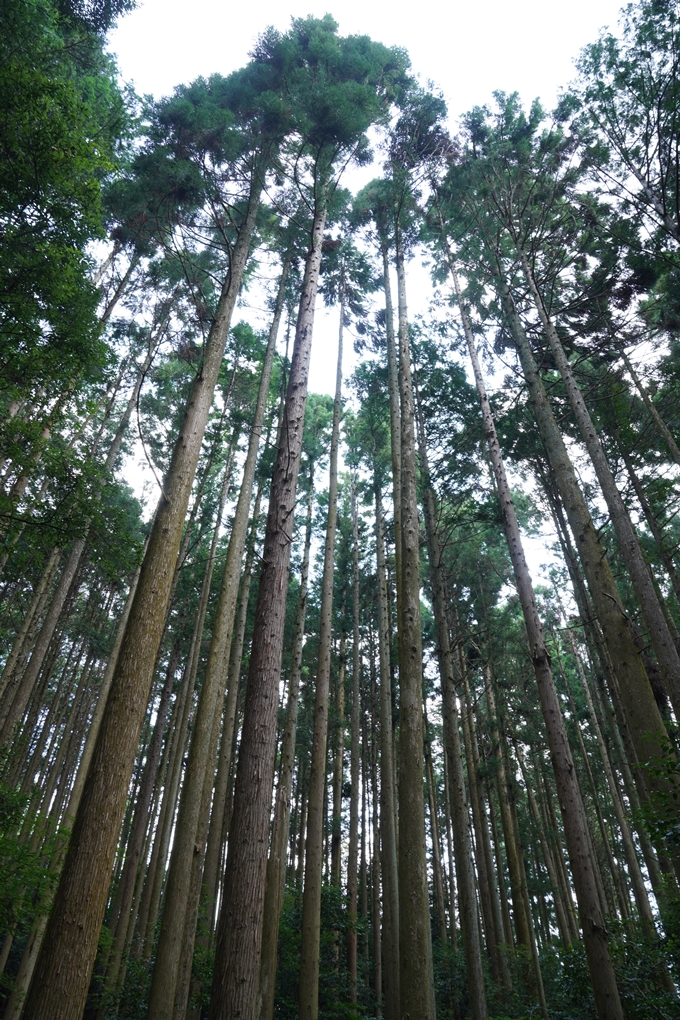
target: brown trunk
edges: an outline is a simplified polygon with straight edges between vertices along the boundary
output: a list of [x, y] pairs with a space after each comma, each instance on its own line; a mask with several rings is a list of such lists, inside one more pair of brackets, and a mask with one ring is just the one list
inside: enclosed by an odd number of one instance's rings
[[395, 222], [399, 320], [399, 388], [401, 411], [401, 514], [400, 531], [401, 571], [398, 605], [399, 682], [400, 690], [399, 739], [399, 890], [401, 1015], [412, 1020], [432, 1020], [435, 1015], [431, 937], [425, 839], [425, 812], [423, 782], [423, 738], [422, 641], [420, 611], [420, 535], [417, 493], [416, 436], [407, 315], [404, 255], [397, 209]]
[[441, 554], [436, 528], [434, 496], [430, 481], [426, 442], [422, 416], [418, 420], [420, 469], [433, 605], [435, 617], [437, 651], [443, 707], [444, 740], [447, 758], [455, 853], [459, 911], [464, 945], [472, 1020], [485, 1020], [487, 1009], [479, 934], [479, 927], [467, 795], [464, 776], [453, 659], [446, 606], [447, 602], [442, 575]]
[[[638, 761], [662, 761], [665, 729], [645, 671], [628, 627], [615, 581], [597, 532], [584, 499], [558, 425], [553, 414], [530, 347], [506, 283], [499, 277], [498, 284], [504, 309], [518, 352], [528, 387], [536, 420], [577, 547], [606, 647], [606, 653], [611, 661], [628, 729]], [[668, 782], [652, 770], [645, 770], [644, 781], [637, 767], [640, 783], [648, 783], [651, 789], [663, 796], [669, 793]]]
[[399, 914], [397, 857], [395, 820], [396, 816], [396, 788], [393, 756], [392, 693], [391, 687], [390, 646], [391, 631], [389, 626], [382, 510], [374, 444], [374, 466], [375, 526], [377, 583], [379, 674], [380, 681], [380, 803], [381, 866], [383, 883], [383, 950], [385, 993], [385, 1020], [400, 1020], [399, 976]]
[[203, 361], [193, 385], [160, 500], [118, 660], [104, 716], [47, 929], [26, 1002], [27, 1016], [52, 1020], [79, 1020], [86, 997], [106, 902], [109, 878], [155, 663], [165, 621], [167, 606], [189, 498], [231, 319], [247, 257], [259, 202], [260, 184], [252, 187], [247, 214], [234, 250], [232, 262], [205, 347]]
[[147, 758], [135, 808], [130, 837], [126, 846], [124, 865], [119, 886], [117, 910], [112, 911], [110, 926], [113, 938], [113, 944], [106, 972], [106, 983], [111, 988], [115, 987], [126, 941], [129, 919], [143, 844], [149, 820], [149, 813], [160, 757], [168, 707], [179, 659], [179, 646], [176, 641], [170, 653], [165, 684], [159, 701], [153, 735], [147, 753]]
[[475, 837], [477, 870], [481, 909], [492, 980], [498, 985], [509, 987], [509, 973], [498, 945], [503, 941], [502, 921], [497, 893], [494, 887], [495, 879], [486, 816], [483, 809], [478, 780], [478, 762], [475, 756], [474, 743], [474, 722], [470, 707], [470, 697], [468, 680], [461, 663], [465, 686], [466, 704], [463, 719], [463, 731], [467, 762], [467, 769]]
[[[432, 863], [433, 885], [435, 894], [437, 933], [440, 943], [445, 946], [447, 942], [446, 918], [443, 875], [441, 859], [441, 846], [439, 828], [436, 789], [430, 741], [426, 736], [425, 745], [425, 759], [429, 814], [430, 812], [430, 829], [432, 852]], [[427, 733], [427, 722], [425, 718], [425, 727]]]
[[575, 883], [586, 952], [597, 1010], [601, 1020], [621, 1020], [623, 1015], [599, 902], [578, 785], [550, 667], [550, 658], [546, 649], [530, 576], [524, 555], [519, 528], [509, 487], [466, 307], [461, 298], [455, 267], [452, 261], [450, 267], [458, 301], [480, 400], [489, 450], [502, 507], [507, 540], [518, 592], [521, 602], [558, 791]]
[[[9, 744], [29, 702], [59, 621], [78, 573], [87, 538], [86, 535], [76, 540], [70, 552], [59, 582], [21, 679], [15, 674], [5, 692], [6, 711], [0, 732], [0, 747]], [[12, 680], [18, 681], [12, 697]]]
[[[218, 732], [212, 737], [223, 701], [227, 677], [226, 661], [232, 638], [242, 561], [246, 540], [253, 485], [278, 330], [283, 304], [285, 280], [288, 266], [286, 262], [281, 275], [275, 312], [263, 365], [238, 501], [234, 514], [219, 597], [215, 613], [206, 669], [201, 689], [190, 747], [185, 781], [180, 799], [175, 837], [167, 880], [162, 919], [148, 1007], [148, 1020], [170, 1020], [174, 1006], [176, 982], [182, 954], [193, 950], [193, 936], [187, 939], [185, 932], [187, 914], [197, 910], [196, 896], [200, 893], [200, 879], [191, 880], [191, 872], [204, 862], [206, 833], [199, 832], [201, 809], [208, 798], [203, 786], [209, 782], [211, 793], [214, 779], [213, 769]], [[208, 560], [199, 613], [201, 620], [205, 620], [222, 509], [226, 497], [227, 471], [220, 501], [220, 511]]]
[[520, 252], [523, 270], [554, 358], [563, 380], [573, 412], [596, 473], [618, 541], [622, 556], [628, 570], [659, 666], [676, 713], [680, 717], [680, 657], [658, 599], [648, 567], [644, 560], [637, 536], [607, 460], [600, 440], [554, 325], [546, 310], [526, 254]]
[[[353, 473], [351, 480], [351, 507], [353, 532], [352, 549], [353, 576], [352, 581], [352, 613], [353, 621], [352, 644], [352, 693], [350, 735], [350, 805], [347, 889], [348, 930], [347, 935], [347, 961], [350, 984], [350, 999], [355, 1004], [357, 1000], [357, 930], [358, 908], [357, 869], [357, 850], [359, 815], [359, 786], [361, 749], [360, 744], [360, 682], [361, 660], [359, 642], [359, 581], [358, 521], [356, 477]], [[365, 817], [362, 810], [362, 882], [365, 881]], [[362, 772], [365, 780], [366, 769]]]
[[680, 466], [680, 449], [647, 392], [628, 356], [626, 352], [622, 348], [621, 353], [625, 365], [631, 377], [651, 416], [668, 447], [672, 458], [677, 465]]
[[[331, 863], [330, 867], [331, 883], [337, 886], [341, 885], [341, 834], [345, 735], [345, 686], [346, 664], [346, 634], [341, 632], [338, 655], [338, 666], [335, 687], [335, 714], [333, 760], [332, 793], [332, 807], [330, 841]], [[344, 603], [342, 615], [344, 618]]]
[[330, 455], [330, 464], [327, 523], [321, 591], [318, 662], [314, 710], [314, 720], [308, 800], [308, 808], [302, 917], [301, 962], [299, 984], [299, 1008], [300, 1020], [317, 1020], [318, 1014], [321, 894], [323, 861], [324, 797], [326, 782], [328, 712], [331, 656], [334, 558], [337, 515], [338, 454], [342, 390], [342, 363], [344, 300], [344, 289], [341, 298], [337, 370]]
[[316, 208], [304, 278], [280, 444], [273, 475], [250, 662], [229, 845], [223, 887], [224, 892], [217, 935], [216, 958], [211, 997], [211, 1020], [256, 1020], [258, 1009], [259, 967], [267, 851], [276, 740], [276, 720], [285, 617], [285, 607], [290, 558], [292, 516], [294, 510], [303, 431], [314, 314], [325, 220], [325, 204]]
[[304, 639], [314, 496], [314, 461], [309, 464], [309, 485], [305, 536], [292, 649], [289, 686], [281, 754], [281, 766], [277, 790], [270, 856], [268, 860], [261, 958], [260, 989], [260, 1020], [272, 1020], [274, 1012], [274, 998], [279, 925], [285, 885], [286, 857], [290, 817], [290, 807], [295, 756], [299, 695], [302, 667], [302, 655]]

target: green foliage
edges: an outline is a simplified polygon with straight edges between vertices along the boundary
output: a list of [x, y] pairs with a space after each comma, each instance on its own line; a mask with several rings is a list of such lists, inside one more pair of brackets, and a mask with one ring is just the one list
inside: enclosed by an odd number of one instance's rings
[[44, 846], [36, 850], [32, 841], [20, 833], [29, 803], [29, 798], [3, 782], [0, 786], [0, 929], [5, 933], [15, 933], [26, 926], [35, 916], [43, 896], [55, 883], [57, 875], [50, 872], [50, 865], [54, 856], [61, 851], [66, 834], [62, 831], [53, 836], [48, 833]]
[[88, 279], [90, 264], [85, 252], [88, 242], [103, 235], [101, 183], [114, 168], [117, 151], [127, 127], [126, 105], [115, 79], [115, 67], [100, 38], [79, 23], [60, 20], [56, 7], [34, 0], [4, 0], [0, 7], [0, 324], [2, 378], [6, 397], [21, 392], [27, 383], [36, 386], [45, 381], [64, 383], [101, 367], [104, 355], [95, 315], [98, 295]]

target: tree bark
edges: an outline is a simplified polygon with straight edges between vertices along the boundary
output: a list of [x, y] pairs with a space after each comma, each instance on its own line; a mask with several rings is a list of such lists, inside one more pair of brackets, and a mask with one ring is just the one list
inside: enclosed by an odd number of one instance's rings
[[[347, 961], [350, 986], [350, 999], [352, 1003], [357, 1003], [357, 931], [358, 911], [357, 852], [359, 817], [359, 786], [361, 749], [360, 738], [361, 659], [359, 641], [359, 576], [358, 517], [356, 483], [356, 475], [352, 473], [351, 482], [352, 547], [352, 617], [353, 621], [352, 642], [352, 697], [350, 723], [350, 804], [347, 894], [348, 927], [347, 936]], [[365, 827], [362, 822], [362, 851], [365, 851]], [[365, 856], [362, 852], [362, 865], [365, 869]]]
[[299, 1008], [300, 1020], [314, 1020], [318, 1018], [321, 892], [322, 885], [324, 792], [326, 779], [329, 686], [330, 680], [332, 628], [333, 584], [337, 514], [338, 461], [340, 420], [342, 405], [342, 366], [344, 311], [344, 284], [340, 305], [340, 320], [336, 382], [331, 440], [327, 522], [321, 592], [318, 662], [314, 709], [314, 719], [307, 814], [307, 830], [302, 915], [301, 959], [299, 985]]
[[[504, 309], [518, 352], [529, 391], [536, 420], [577, 547], [606, 647], [618, 685], [626, 720], [639, 763], [661, 762], [666, 731], [645, 671], [629, 629], [613, 575], [578, 482], [558, 425], [554, 417], [529, 344], [506, 283], [500, 277], [498, 283]], [[645, 770], [644, 780], [656, 792], [663, 796], [668, 794], [668, 783], [652, 770]]]
[[592, 462], [607, 505], [622, 555], [630, 576], [650, 638], [676, 714], [680, 717], [680, 656], [674, 642], [654, 587], [649, 569], [644, 559], [628, 513], [606, 458], [603, 448], [555, 327], [546, 310], [526, 254], [520, 252], [523, 270], [552, 352], [564, 383], [573, 412]]
[[211, 998], [211, 1020], [257, 1020], [262, 918], [275, 751], [279, 677], [282, 652], [293, 513], [301, 449], [314, 314], [326, 211], [324, 195], [319, 196], [304, 277], [280, 443], [273, 475], [250, 662], [230, 836], [223, 887], [224, 893], [217, 934], [216, 957]]
[[404, 256], [397, 213], [395, 221], [399, 322], [399, 390], [401, 410], [401, 518], [399, 536], [401, 556], [400, 596], [398, 600], [398, 629], [400, 704], [399, 749], [399, 891], [401, 1016], [410, 1020], [433, 1020], [435, 1011], [430, 920], [425, 841], [425, 812], [423, 782], [423, 736], [422, 641], [420, 611], [420, 577], [419, 518], [416, 485], [416, 434], [409, 345]]
[[450, 265], [482, 408], [485, 430], [503, 513], [508, 545], [524, 617], [544, 721], [547, 733], [576, 889], [585, 947], [597, 1010], [601, 1020], [622, 1020], [623, 1014], [615, 976], [607, 943], [607, 935], [601, 911], [577, 781], [551, 672], [549, 655], [546, 649], [530, 576], [524, 555], [519, 528], [509, 487], [466, 308], [461, 298], [455, 267]]
[[432, 596], [435, 619], [437, 651], [443, 707], [444, 740], [447, 756], [458, 892], [459, 911], [465, 954], [472, 1020], [486, 1020], [487, 1007], [482, 963], [468, 805], [463, 766], [453, 658], [450, 642], [446, 600], [441, 567], [441, 551], [436, 530], [436, 517], [434, 499], [430, 478], [426, 441], [422, 416], [418, 415], [419, 457]]
[[[263, 364], [239, 495], [234, 515], [219, 596], [214, 618], [208, 659], [198, 704], [190, 748], [185, 781], [180, 798], [175, 836], [167, 880], [162, 921], [152, 979], [148, 1010], [148, 1020], [171, 1020], [175, 1006], [175, 987], [179, 971], [181, 954], [193, 940], [185, 938], [185, 921], [187, 913], [197, 909], [197, 903], [189, 901], [192, 887], [194, 900], [200, 892], [200, 881], [191, 882], [191, 873], [198, 854], [202, 865], [205, 854], [205, 835], [198, 831], [205, 783], [209, 781], [212, 792], [214, 762], [212, 733], [217, 715], [223, 702], [227, 676], [226, 665], [232, 638], [242, 561], [247, 535], [249, 514], [258, 453], [283, 302], [288, 262], [281, 273], [275, 311]], [[199, 614], [205, 619], [219, 528], [219, 516], [207, 567]], [[226, 489], [222, 492], [220, 509], [226, 497]]]
[[67, 856], [33, 980], [27, 996], [26, 1012], [34, 1020], [79, 1020], [85, 1002], [107, 897], [108, 883], [133, 764], [159, 646], [187, 507], [233, 310], [247, 258], [261, 190], [260, 182], [253, 184], [246, 213], [205, 348], [203, 362], [194, 382], [156, 515], [85, 788], [77, 814]]
[[314, 498], [314, 462], [310, 460], [306, 526], [293, 640], [288, 695], [281, 752], [281, 766], [277, 790], [270, 856], [268, 860], [261, 958], [260, 991], [260, 1020], [272, 1020], [274, 1013], [274, 1000], [279, 926], [285, 886], [286, 850], [288, 839], [300, 685], [302, 669], [302, 655], [304, 639]]
[[393, 712], [390, 658], [390, 641], [391, 633], [389, 624], [384, 541], [381, 500], [374, 441], [373, 446], [374, 465], [375, 529], [377, 578], [378, 636], [380, 693], [380, 819], [381, 865], [383, 884], [383, 966], [385, 986], [385, 1020], [400, 1020], [399, 969], [399, 898], [396, 835], [396, 790], [393, 754]]

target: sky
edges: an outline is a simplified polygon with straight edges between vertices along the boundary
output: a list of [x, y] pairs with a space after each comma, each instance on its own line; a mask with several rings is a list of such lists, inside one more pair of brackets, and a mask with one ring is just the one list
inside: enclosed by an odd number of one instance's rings
[[[424, 0], [407, 4], [396, 0], [388, 4], [381, 0], [261, 0], [228, 4], [218, 0], [140, 0], [137, 9], [123, 18], [110, 36], [110, 49], [116, 55], [123, 80], [133, 83], [138, 93], [160, 97], [170, 93], [174, 86], [216, 72], [226, 74], [244, 64], [257, 36], [269, 25], [285, 31], [292, 17], [334, 15], [342, 34], [364, 33], [383, 43], [407, 49], [413, 70], [425, 84], [430, 81], [445, 94], [453, 130], [459, 116], [475, 105], [491, 101], [493, 90], [517, 91], [526, 104], [539, 97], [548, 109], [553, 108], [560, 89], [574, 76], [574, 61], [583, 45], [595, 40], [601, 27], [616, 28], [621, 0], [573, 0], [569, 3], [548, 3], [543, 0], [455, 0], [447, 3]], [[336, 343], [337, 328], [334, 313], [319, 309], [310, 375], [311, 390], [332, 392], [334, 377], [333, 359], [328, 349]], [[411, 312], [426, 312], [429, 297], [428, 277], [416, 259], [409, 274], [409, 303]], [[342, 182], [354, 191], [377, 172], [371, 170]], [[247, 313], [247, 301], [242, 304], [242, 315]]]
[[[517, 92], [526, 104], [539, 97], [548, 111], [575, 73], [574, 62], [582, 46], [596, 39], [601, 28], [616, 29], [621, 0], [572, 0], [568, 3], [549, 3], [544, 0], [455, 0], [447, 3], [424, 0], [408, 4], [395, 0], [388, 4], [379, 0], [261, 0], [231, 4], [218, 0], [139, 0], [138, 8], [123, 18], [110, 36], [109, 49], [116, 54], [122, 79], [133, 84], [138, 94], [160, 97], [169, 94], [174, 86], [217, 72], [224, 74], [243, 66], [258, 35], [269, 25], [285, 31], [292, 17], [333, 15], [342, 34], [366, 34], [385, 44], [407, 49], [414, 74], [441, 90], [448, 105], [451, 126], [454, 131], [458, 117], [474, 106], [490, 102], [494, 91]], [[318, 308], [309, 382], [312, 392], [333, 392], [337, 338], [337, 311]], [[408, 271], [409, 312], [426, 314], [431, 293], [426, 272], [417, 257]], [[264, 325], [257, 294], [244, 296], [236, 315]], [[354, 191], [378, 172], [370, 169], [343, 182]], [[531, 542], [534, 563], [545, 559], [545, 543], [537, 538]]]

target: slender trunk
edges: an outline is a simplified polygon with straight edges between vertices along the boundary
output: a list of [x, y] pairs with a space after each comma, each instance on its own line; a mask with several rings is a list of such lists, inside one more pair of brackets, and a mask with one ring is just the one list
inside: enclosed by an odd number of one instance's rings
[[320, 199], [314, 217], [310, 249], [306, 264], [280, 442], [273, 475], [250, 662], [229, 844], [223, 885], [224, 893], [217, 934], [215, 963], [211, 999], [211, 1020], [256, 1020], [266, 864], [276, 741], [276, 721], [290, 555], [292, 522], [302, 441], [310, 354], [326, 207]]
[[430, 480], [426, 441], [422, 418], [419, 414], [419, 455], [432, 596], [435, 619], [437, 650], [443, 706], [444, 740], [447, 757], [457, 876], [459, 911], [464, 944], [472, 1020], [485, 1020], [487, 1009], [481, 953], [475, 880], [470, 833], [469, 813], [463, 766], [453, 660], [441, 563], [441, 551], [437, 534], [434, 496]]
[[441, 847], [434, 770], [432, 760], [430, 739], [426, 736], [425, 745], [425, 758], [428, 795], [428, 803], [430, 815], [430, 827], [432, 851], [432, 861], [433, 883], [435, 894], [437, 932], [440, 943], [445, 946], [447, 942], [446, 919], [443, 876], [441, 857]]
[[380, 680], [380, 807], [381, 866], [383, 883], [383, 951], [385, 991], [385, 1020], [400, 1020], [399, 971], [399, 901], [396, 835], [396, 790], [393, 754], [392, 686], [390, 663], [390, 637], [382, 512], [374, 441], [374, 476], [378, 625], [379, 674]]
[[499, 896], [500, 896], [505, 945], [509, 954], [514, 954], [515, 943], [505, 880], [505, 870], [503, 866], [501, 847], [497, 825], [493, 791], [490, 783], [488, 783], [486, 792], [489, 805], [489, 810], [494, 852], [496, 860], [496, 869], [499, 879]]
[[210, 942], [215, 930], [218, 902], [217, 895], [226, 828], [228, 824], [229, 779], [231, 774], [238, 702], [249, 600], [254, 567], [263, 482], [261, 478], [253, 509], [251, 532], [244, 566], [239, 605], [228, 666], [227, 687], [222, 724], [222, 735], [213, 804], [207, 841], [203, 884], [205, 892], [206, 915], [209, 919]]
[[334, 559], [337, 515], [338, 453], [342, 390], [342, 361], [344, 302], [344, 287], [341, 302], [337, 369], [330, 456], [328, 511], [321, 593], [318, 663], [314, 710], [314, 720], [309, 788], [304, 884], [302, 910], [302, 933], [299, 990], [299, 1006], [300, 1020], [318, 1020], [321, 891], [322, 885], [324, 792], [326, 777], [328, 710], [331, 656]]
[[563, 380], [572, 409], [594, 467], [611, 519], [623, 558], [629, 573], [656, 657], [676, 713], [680, 717], [680, 656], [674, 642], [657, 596], [649, 569], [643, 558], [638, 539], [608, 463], [600, 440], [554, 325], [546, 310], [526, 255], [520, 252], [523, 270], [554, 358]]
[[[553, 414], [528, 341], [505, 281], [499, 278], [498, 283], [504, 309], [518, 352], [528, 387], [536, 420], [577, 547], [593, 603], [616, 680], [629, 733], [639, 762], [661, 762], [664, 758], [665, 728], [648, 679], [628, 626], [614, 577], [607, 561], [605, 552], [585, 501], [558, 425]], [[653, 791], [667, 797], [669, 790], [667, 781], [653, 769], [645, 769], [644, 781], [638, 768], [639, 781], [647, 783]]]
[[623, 1015], [615, 976], [607, 943], [607, 935], [600, 907], [579, 790], [550, 666], [550, 657], [546, 649], [530, 576], [524, 554], [517, 520], [467, 311], [461, 297], [455, 268], [452, 263], [451, 271], [462, 317], [482, 410], [486, 435], [503, 512], [505, 529], [517, 587], [521, 602], [558, 791], [576, 889], [583, 935], [598, 1015], [603, 1020], [621, 1020]]
[[117, 914], [112, 911], [111, 926], [113, 944], [106, 972], [106, 983], [112, 989], [116, 985], [126, 940], [132, 904], [143, 846], [149, 820], [149, 814], [161, 752], [166, 719], [179, 658], [179, 646], [176, 641], [170, 653], [165, 685], [161, 693], [153, 734], [147, 754], [147, 758], [136, 804], [130, 836], [125, 850], [125, 861], [120, 881], [120, 890]]
[[417, 496], [416, 440], [407, 315], [404, 257], [398, 213], [395, 222], [399, 320], [399, 384], [401, 411], [401, 520], [400, 524], [401, 570], [398, 615], [400, 707], [399, 743], [399, 890], [401, 1015], [412, 1020], [432, 1020], [435, 1015], [431, 937], [425, 840], [425, 812], [423, 782], [423, 739], [422, 642], [420, 611], [420, 575], [419, 518]]
[[516, 741], [513, 741], [515, 755], [519, 764], [527, 795], [531, 815], [536, 826], [553, 894], [553, 899], [558, 929], [563, 943], [566, 948], [570, 947], [572, 942], [567, 913], [564, 907], [561, 890], [561, 884], [557, 872], [551, 850], [546, 837], [540, 812], [519, 746]]
[[86, 998], [107, 897], [109, 877], [155, 663], [165, 621], [167, 606], [187, 507], [231, 319], [247, 257], [259, 202], [260, 184], [253, 184], [246, 215], [206, 344], [202, 364], [194, 382], [157, 511], [118, 660], [104, 716], [47, 929], [26, 1002], [27, 1014], [36, 1020], [79, 1020]]
[[[650, 505], [640, 479], [635, 469], [631, 455], [625, 448], [624, 444], [617, 435], [619, 449], [638, 501], [656, 544], [658, 552], [677, 598], [680, 602], [680, 578], [672, 558], [667, 549], [663, 534]], [[677, 647], [678, 642], [677, 633], [673, 633], [673, 636]]]
[[139, 932], [141, 957], [148, 961], [152, 955], [170, 842], [177, 805], [177, 798], [181, 780], [190, 721], [192, 713], [195, 675], [191, 652], [181, 683], [173, 735], [173, 744], [169, 757], [165, 781], [165, 789], [157, 826], [155, 840], [140, 908], [140, 919]]
[[680, 450], [670, 431], [661, 417], [654, 403], [651, 399], [629, 358], [626, 352], [622, 348], [621, 353], [625, 365], [654, 422], [667, 445], [672, 458], [677, 465], [680, 466]]
[[55, 547], [49, 555], [24, 617], [20, 628], [16, 635], [0, 676], [0, 697], [2, 697], [16, 670], [20, 665], [19, 661], [23, 650], [29, 639], [29, 634], [35, 622], [40, 619], [48, 595], [48, 591], [53, 579], [63, 550]]
[[[351, 1002], [357, 1003], [357, 930], [358, 908], [357, 871], [357, 849], [359, 816], [360, 737], [360, 682], [361, 660], [359, 642], [359, 581], [358, 520], [356, 478], [353, 473], [351, 480], [352, 544], [352, 617], [353, 621], [352, 642], [352, 693], [350, 735], [350, 783], [351, 789], [350, 806], [347, 887], [348, 914], [347, 955]], [[362, 868], [365, 868], [365, 827], [362, 823]]]
[[509, 973], [499, 945], [503, 940], [502, 920], [495, 882], [494, 871], [486, 817], [482, 804], [478, 778], [479, 766], [474, 747], [474, 721], [470, 707], [470, 695], [467, 674], [463, 673], [465, 687], [466, 705], [463, 720], [463, 732], [468, 767], [467, 769], [475, 837], [477, 869], [481, 908], [492, 979], [498, 985], [509, 988]]
[[[197, 868], [197, 854], [203, 863], [205, 851], [205, 834], [198, 832], [205, 783], [209, 781], [212, 792], [214, 758], [212, 732], [223, 700], [227, 677], [226, 662], [232, 639], [242, 561], [247, 535], [249, 514], [258, 453], [284, 296], [285, 279], [288, 266], [287, 261], [281, 276], [275, 311], [264, 361], [239, 496], [234, 514], [219, 597], [214, 619], [208, 659], [193, 730], [185, 781], [180, 799], [175, 837], [167, 881], [162, 921], [148, 1007], [148, 1020], [170, 1020], [174, 1008], [176, 983], [181, 955], [194, 940], [185, 938], [185, 917], [198, 907], [196, 902], [189, 902], [192, 887], [194, 900], [200, 892], [200, 881], [191, 882], [192, 869]], [[218, 518], [208, 563], [199, 613], [205, 619], [220, 522]], [[221, 510], [226, 496], [226, 487], [221, 496]]]
[[13, 698], [11, 692], [12, 680], [5, 693], [5, 702], [7, 709], [0, 733], [0, 746], [6, 746], [12, 739], [15, 728], [20, 721], [29, 702], [62, 613], [78, 571], [86, 543], [86, 535], [76, 540], [67, 559], [63, 572], [24, 672], [18, 683]]
[[381, 249], [383, 269], [385, 300], [385, 323], [390, 414], [390, 433], [393, 499], [395, 555], [395, 568], [397, 583], [397, 606], [399, 605], [401, 586], [401, 537], [402, 533], [401, 520], [401, 422], [398, 357], [394, 325], [394, 314], [390, 278], [390, 270], [387, 245], [383, 245]]
[[[341, 836], [345, 735], [345, 686], [346, 664], [346, 635], [343, 630], [340, 637], [337, 674], [335, 686], [335, 725], [333, 759], [331, 831], [330, 836], [331, 864], [330, 869], [331, 883], [337, 886], [341, 885]], [[342, 617], [344, 617], [345, 604], [343, 599]]]
[[290, 818], [290, 808], [294, 763], [303, 650], [314, 498], [314, 462], [310, 460], [306, 527], [293, 641], [287, 706], [281, 752], [281, 766], [277, 790], [270, 856], [268, 860], [261, 958], [260, 989], [260, 1020], [272, 1020], [274, 1013], [274, 1001], [278, 935], [285, 884], [286, 856]]
[[105, 325], [109, 320], [115, 308], [125, 292], [129, 284], [133, 273], [140, 261], [141, 255], [134, 251], [126, 270], [113, 294], [105, 306], [100, 317], [100, 321], [101, 325]]

